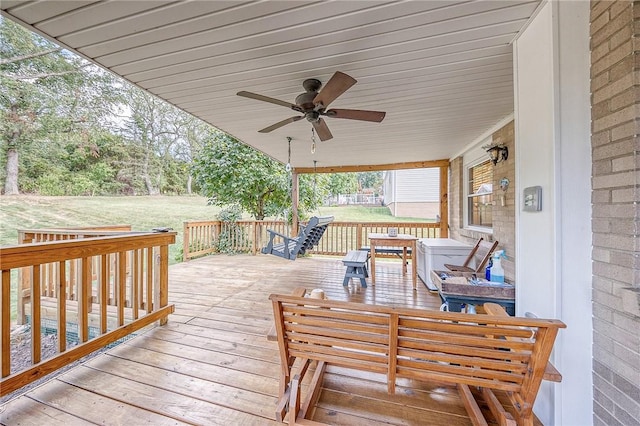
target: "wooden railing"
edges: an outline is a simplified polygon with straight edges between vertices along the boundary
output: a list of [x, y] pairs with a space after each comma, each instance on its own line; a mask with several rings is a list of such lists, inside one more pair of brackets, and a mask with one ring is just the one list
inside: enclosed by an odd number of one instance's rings
[[[119, 235], [131, 231], [131, 225], [110, 225], [106, 226], [100, 226], [77, 228], [33, 229], [18, 229], [18, 243], [23, 244], [47, 242]], [[23, 268], [18, 271], [19, 275], [17, 314], [17, 324], [26, 324], [26, 312], [25, 308], [30, 299], [31, 279], [29, 268]], [[51, 263], [41, 268], [40, 285], [40, 295], [46, 297], [54, 297], [55, 264]], [[76, 285], [80, 263], [80, 258], [69, 262], [69, 268], [68, 289], [66, 293], [67, 300], [76, 300]], [[116, 270], [116, 257], [112, 256], [112, 266], [109, 272], [109, 282], [114, 282], [113, 277]], [[93, 259], [93, 270], [97, 271], [97, 260]]]
[[[0, 301], [1, 364], [0, 397], [7, 394], [88, 354], [157, 321], [164, 324], [175, 306], [168, 304], [168, 247], [175, 242], [176, 233], [136, 233], [130, 232], [98, 237], [89, 235], [85, 232], [56, 230], [37, 233], [36, 241], [46, 235], [76, 235], [45, 242], [35, 242], [3, 247], [0, 251], [0, 266], [2, 285]], [[11, 290], [12, 284], [22, 293], [18, 299], [19, 304], [25, 300], [23, 296], [27, 296], [31, 329], [31, 366], [20, 371], [11, 371]], [[42, 315], [49, 310], [55, 311], [53, 320], [56, 325], [58, 354], [42, 361], [41, 341]], [[77, 329], [77, 346], [72, 346], [67, 338], [69, 328]], [[29, 240], [30, 231], [24, 231], [24, 241]]]
[[[230, 224], [217, 221], [184, 222], [183, 258], [185, 261], [200, 256], [220, 252], [220, 245], [235, 252], [243, 252], [256, 254], [268, 241], [267, 228], [285, 235], [295, 235], [299, 232], [292, 232], [290, 225], [283, 221], [257, 221], [245, 220]], [[333, 221], [328, 227], [319, 244], [311, 253], [325, 255], [343, 255], [352, 250], [368, 245], [368, 233], [385, 233], [389, 227], [396, 227], [399, 233], [413, 235], [419, 238], [436, 238], [440, 236], [440, 223], [421, 223], [417, 222], [405, 223], [379, 222], [337, 222]]]

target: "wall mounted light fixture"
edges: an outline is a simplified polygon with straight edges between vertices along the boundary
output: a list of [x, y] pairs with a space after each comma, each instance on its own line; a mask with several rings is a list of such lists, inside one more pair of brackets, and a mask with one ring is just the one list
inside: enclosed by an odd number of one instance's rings
[[484, 147], [489, 155], [492, 162], [495, 165], [500, 162], [506, 160], [508, 157], [508, 148], [503, 145], [493, 145]]

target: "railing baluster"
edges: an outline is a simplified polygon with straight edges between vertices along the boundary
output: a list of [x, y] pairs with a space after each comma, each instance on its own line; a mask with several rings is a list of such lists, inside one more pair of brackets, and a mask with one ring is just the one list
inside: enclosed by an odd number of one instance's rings
[[146, 310], [149, 314], [152, 310], [153, 301], [152, 296], [152, 291], [154, 263], [153, 252], [152, 247], [146, 247], [147, 264], [145, 277], [146, 291]]
[[133, 320], [138, 319], [139, 307], [139, 288], [138, 284], [139, 278], [139, 261], [138, 250], [133, 250], [129, 252], [131, 257], [131, 269], [130, 273], [131, 279], [131, 300], [132, 316]]
[[101, 333], [106, 333], [108, 328], [107, 306], [109, 305], [109, 255], [104, 254], [100, 256], [99, 292], [100, 296], [100, 325]]
[[[168, 257], [169, 251], [168, 246], [164, 245], [165, 246], [160, 246], [160, 255], [158, 269], [158, 278], [159, 286], [157, 290], [159, 297], [159, 303], [156, 309], [160, 309], [166, 307], [168, 304], [168, 289], [169, 285], [168, 276], [168, 270], [169, 264]], [[168, 320], [168, 316], [160, 320], [160, 325], [165, 325]]]
[[67, 344], [66, 337], [66, 302], [67, 298], [66, 291], [66, 261], [58, 261], [57, 266], [58, 273], [57, 282], [58, 287], [56, 297], [57, 295], [57, 327], [58, 349], [59, 352], [65, 352]]
[[126, 252], [122, 251], [118, 253], [118, 263], [117, 261], [118, 268], [117, 283], [118, 295], [116, 304], [117, 308], [117, 322], [118, 326], [124, 325], [125, 320], [124, 316], [125, 312], [127, 283], [126, 276]]
[[89, 267], [88, 269], [89, 258], [83, 258], [81, 261], [81, 278], [77, 284], [77, 291], [78, 321], [78, 338], [80, 342], [84, 342], [88, 341], [88, 334], [89, 330], [88, 325], [88, 308], [87, 301], [89, 288], [88, 283], [85, 277], [90, 276]]
[[[36, 364], [41, 361], [41, 308], [40, 297], [32, 297], [31, 304], [31, 355], [32, 363]], [[33, 265], [33, 277], [31, 293], [33, 294], [37, 294], [37, 287], [41, 281], [41, 273], [44, 268], [46, 268], [46, 265]]]
[[10, 339], [11, 321], [10, 292], [11, 287], [10, 270], [2, 270], [1, 275], [1, 284], [2, 286], [0, 294], [0, 332], [1, 336], [0, 341], [1, 365], [1, 374], [3, 378], [10, 374], [11, 360]]

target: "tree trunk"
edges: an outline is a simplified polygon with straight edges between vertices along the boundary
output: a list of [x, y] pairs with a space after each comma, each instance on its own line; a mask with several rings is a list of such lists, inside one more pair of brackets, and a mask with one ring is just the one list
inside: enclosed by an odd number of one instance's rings
[[188, 175], [187, 186], [187, 194], [190, 195], [192, 194], [192, 178], [191, 174]]
[[149, 195], [159, 195], [159, 189], [155, 188], [152, 182], [149, 172], [149, 151], [145, 152], [144, 162], [142, 166], [142, 177], [144, 181], [148, 194]]
[[7, 149], [6, 177], [4, 189], [4, 195], [19, 195], [18, 184], [18, 178], [19, 162], [18, 164], [19, 155], [18, 150], [14, 146]]

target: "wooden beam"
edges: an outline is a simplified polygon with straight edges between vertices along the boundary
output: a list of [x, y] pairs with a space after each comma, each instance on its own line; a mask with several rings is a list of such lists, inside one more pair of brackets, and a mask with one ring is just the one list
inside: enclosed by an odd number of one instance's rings
[[471, 421], [474, 426], [488, 426], [487, 422], [482, 413], [469, 388], [467, 384], [458, 384], [458, 388], [459, 394], [469, 416]]
[[440, 166], [440, 238], [448, 238], [448, 174], [449, 164]]
[[301, 407], [298, 416], [302, 419], [307, 418], [312, 410], [315, 406], [321, 393], [324, 374], [327, 366], [326, 362], [322, 361], [317, 363], [314, 375], [308, 389], [308, 394]]
[[443, 159], [439, 160], [422, 161], [399, 163], [394, 163], [374, 165], [355, 165], [337, 166], [319, 167], [315, 168], [311, 167], [307, 167], [295, 168], [295, 173], [301, 174], [320, 173], [335, 173], [358, 172], [381, 171], [406, 169], [448, 167], [449, 163], [449, 159]]
[[486, 388], [482, 388], [482, 395], [484, 399], [495, 419], [497, 419], [499, 426], [516, 426], [517, 424], [515, 420], [511, 414], [505, 410], [503, 406], [499, 401], [491, 389]]

